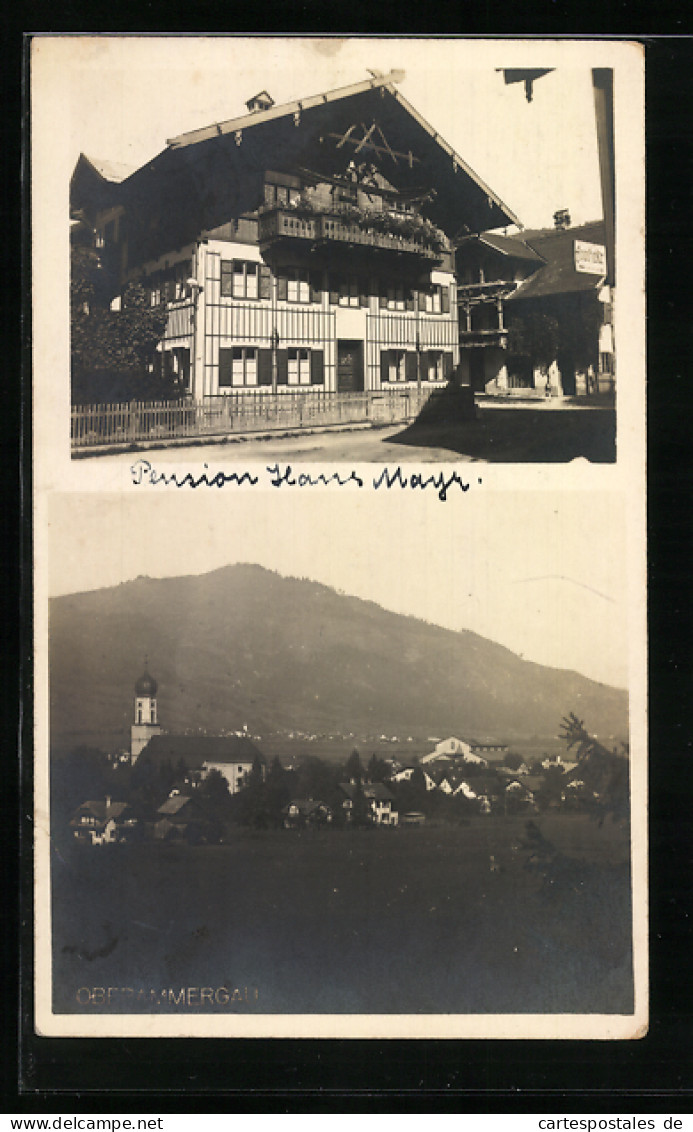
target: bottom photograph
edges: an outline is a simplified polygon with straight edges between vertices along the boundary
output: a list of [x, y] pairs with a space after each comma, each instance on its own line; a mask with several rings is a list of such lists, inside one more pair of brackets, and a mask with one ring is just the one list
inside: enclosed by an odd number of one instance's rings
[[[260, 510], [250, 494], [211, 503], [150, 492], [139, 497], [59, 493], [50, 498], [44, 600], [37, 600], [37, 627], [45, 626], [46, 701], [37, 690], [36, 812], [50, 808], [50, 837], [37, 833], [37, 1026], [54, 1033], [188, 1033], [291, 1034], [289, 1016], [330, 1016], [337, 1036], [348, 1019], [364, 1037], [387, 1015], [395, 1034], [425, 1036], [425, 1016], [473, 1016], [476, 1035], [485, 1016], [516, 1016], [507, 1036], [523, 1036], [522, 1016], [553, 1016], [558, 1037], [566, 1015], [603, 1017], [636, 1016], [637, 924], [644, 920], [644, 890], [634, 879], [631, 832], [646, 810], [632, 783], [644, 782], [644, 749], [633, 749], [629, 705], [629, 616], [625, 518], [618, 494], [481, 493], [458, 506], [411, 499], [394, 511], [378, 498], [266, 498]], [[137, 1029], [154, 1014], [162, 1029]]]

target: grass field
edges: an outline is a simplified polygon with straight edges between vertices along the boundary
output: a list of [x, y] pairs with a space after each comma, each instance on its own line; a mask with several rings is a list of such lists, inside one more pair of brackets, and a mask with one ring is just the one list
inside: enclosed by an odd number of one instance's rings
[[[628, 1013], [632, 1008], [628, 847], [625, 835], [607, 824], [600, 830], [581, 814], [540, 819], [541, 832], [562, 851], [561, 865], [549, 878], [527, 868], [527, 852], [517, 847], [524, 834], [525, 819], [475, 818], [469, 825], [337, 831], [236, 831], [227, 845], [195, 847], [151, 844], [80, 850], [70, 846], [56, 854], [53, 862], [55, 1011], [94, 1013], [99, 1007], [79, 1005], [76, 995], [82, 987], [179, 988], [183, 986], [249, 988], [252, 1001], [233, 1009], [266, 1013]], [[229, 1012], [230, 1006], [206, 1004], [203, 1009]], [[162, 1001], [155, 1012], [177, 1009]], [[500, 869], [491, 871], [491, 853]]]

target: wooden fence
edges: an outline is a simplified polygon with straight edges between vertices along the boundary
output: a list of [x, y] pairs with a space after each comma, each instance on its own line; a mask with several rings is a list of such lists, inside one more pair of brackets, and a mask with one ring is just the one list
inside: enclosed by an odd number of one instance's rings
[[83, 450], [95, 447], [155, 443], [184, 438], [199, 438], [248, 433], [267, 430], [282, 430], [357, 423], [389, 424], [405, 421], [417, 415], [434, 391], [430, 388], [408, 387], [367, 392], [339, 393], [309, 390], [273, 394], [265, 391], [232, 391], [225, 395], [199, 401], [185, 400], [174, 402], [133, 402], [113, 405], [73, 406], [71, 417], [71, 442], [73, 450]]

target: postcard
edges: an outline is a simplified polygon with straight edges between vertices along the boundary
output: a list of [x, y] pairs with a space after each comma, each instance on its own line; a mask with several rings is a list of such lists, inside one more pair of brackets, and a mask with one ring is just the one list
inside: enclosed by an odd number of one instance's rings
[[647, 1032], [646, 645], [643, 50], [630, 42], [239, 36], [34, 35], [31, 44], [34, 362], [36, 1032], [54, 1036], [421, 1037], [637, 1038]]

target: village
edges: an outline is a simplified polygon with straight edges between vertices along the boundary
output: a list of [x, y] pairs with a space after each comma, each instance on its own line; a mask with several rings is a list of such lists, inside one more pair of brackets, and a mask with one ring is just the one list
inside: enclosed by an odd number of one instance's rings
[[[595, 780], [594, 755], [609, 759], [609, 752], [589, 737], [576, 719], [565, 732], [569, 745], [579, 744], [576, 755], [554, 753], [526, 761], [506, 744], [451, 736], [443, 740], [433, 737], [420, 755], [410, 736], [411, 754], [373, 752], [365, 763], [355, 748], [344, 762], [328, 761], [310, 752], [311, 735], [304, 735], [303, 754], [284, 765], [276, 754], [270, 762], [246, 727], [232, 734], [168, 733], [159, 722], [157, 681], [146, 669], [135, 684], [130, 749], [111, 753], [83, 752], [87, 776], [104, 790], [76, 804], [68, 821], [73, 842], [91, 847], [149, 841], [173, 841], [193, 845], [223, 843], [232, 825], [289, 830], [416, 827], [428, 823], [466, 823], [471, 817], [585, 811], [602, 801], [604, 767]], [[611, 771], [624, 767], [627, 781], [627, 761], [612, 754]], [[78, 773], [72, 788], [72, 799], [82, 786]], [[398, 743], [397, 737], [380, 736], [380, 751], [384, 742]]]

